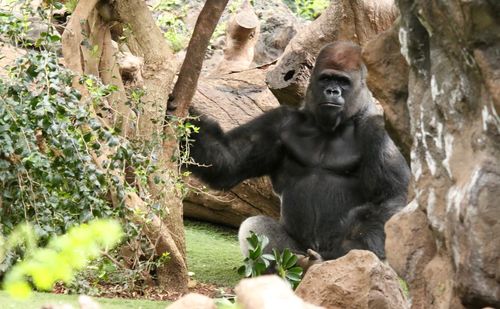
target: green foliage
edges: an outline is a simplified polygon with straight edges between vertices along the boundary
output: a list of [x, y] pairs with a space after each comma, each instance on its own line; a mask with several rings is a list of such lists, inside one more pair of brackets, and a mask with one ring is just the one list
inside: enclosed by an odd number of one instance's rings
[[399, 277], [398, 276], [398, 280], [401, 288], [405, 297], [408, 298], [410, 297], [409, 288], [409, 287], [406, 281], [403, 279]]
[[245, 277], [254, 277], [259, 276], [270, 267], [271, 261], [274, 261], [274, 256], [270, 254], [264, 254], [263, 250], [269, 243], [269, 239], [264, 235], [258, 235], [253, 232], [252, 231], [250, 235], [247, 239], [248, 245], [248, 256], [244, 260], [244, 264], [238, 269], [238, 273]]
[[[107, 250], [117, 244], [122, 236], [122, 230], [120, 226], [116, 221], [106, 220], [94, 220], [88, 224], [84, 224], [70, 229], [66, 234], [54, 237], [50, 240], [46, 247], [32, 248], [21, 262], [17, 263], [5, 276], [3, 284], [3, 288], [12, 296], [16, 298], [24, 298], [30, 295], [31, 291], [30, 283], [28, 277], [32, 278], [33, 285], [39, 289], [46, 290], [50, 290], [55, 282], [60, 280], [64, 282], [68, 282], [74, 277], [74, 272], [83, 269], [88, 263], [92, 259], [100, 255], [101, 250]], [[26, 235], [28, 235], [29, 243], [34, 237], [35, 233], [29, 225], [23, 225], [20, 230]], [[20, 240], [9, 240], [5, 243], [16, 242]], [[19, 236], [15, 234], [8, 238], [18, 238]]]
[[290, 8], [293, 12], [299, 16], [308, 20], [314, 20], [321, 15], [322, 12], [329, 6], [330, 2], [329, 0], [285, 0], [285, 2]]
[[295, 254], [291, 253], [289, 249], [286, 249], [281, 253], [274, 249], [273, 248], [274, 259], [276, 263], [275, 268], [279, 276], [287, 281], [291, 286], [294, 290], [298, 285], [302, 278], [303, 270], [300, 266], [296, 266], [298, 258]]
[[153, 10], [160, 13], [157, 19], [158, 26], [164, 30], [164, 35], [171, 48], [176, 52], [180, 51], [186, 47], [190, 33], [185, 24], [184, 19], [187, 15], [187, 11], [186, 7], [187, 3], [185, 0], [161, 0], [155, 6]]
[[[0, 81], [0, 187], [3, 206], [0, 210], [0, 221], [3, 233], [8, 233], [17, 224], [25, 220], [34, 221], [35, 230], [40, 237], [46, 238], [51, 234], [61, 234], [70, 226], [98, 217], [112, 216], [118, 210], [110, 208], [106, 195], [110, 187], [117, 188], [123, 196], [125, 188], [119, 186], [115, 172], [121, 171], [127, 162], [144, 160], [129, 148], [127, 143], [120, 140], [116, 131], [103, 128], [98, 120], [93, 118], [85, 107], [79, 104], [80, 94], [71, 87], [72, 74], [57, 64], [57, 55], [51, 52], [30, 52], [24, 57], [20, 58], [11, 72], [11, 79]], [[104, 170], [98, 168], [93, 162], [91, 150], [98, 152], [104, 146], [110, 147], [112, 153]], [[113, 87], [101, 86], [94, 88], [88, 88], [93, 95], [102, 97], [110, 93]], [[88, 86], [95, 86], [96, 80], [89, 78], [82, 81]]]
[[68, 12], [72, 13], [75, 9], [77, 5], [79, 0], [66, 0], [64, 4], [64, 5], [68, 11]]
[[[79, 81], [89, 92], [89, 101], [82, 101], [82, 96], [72, 85], [74, 74], [59, 64], [55, 46], [60, 40], [59, 35], [49, 29], [35, 43], [24, 41], [29, 11], [20, 17], [2, 9], [0, 16], [0, 34], [23, 46], [33, 47], [10, 68], [9, 77], [0, 81], [0, 233], [6, 235], [14, 232], [17, 225], [25, 221], [31, 223], [41, 245], [46, 245], [51, 236], [65, 233], [71, 227], [94, 219], [107, 217], [126, 218], [126, 209], [120, 207], [126, 192], [135, 191], [159, 215], [163, 215], [165, 210], [160, 208], [158, 201], [152, 200], [147, 188], [148, 177], [158, 170], [153, 152], [162, 145], [156, 139], [154, 145], [146, 144], [142, 141], [127, 140], [120, 136], [120, 129], [104, 125], [94, 112], [105, 110], [107, 97], [117, 89], [112, 85], [103, 85], [96, 77], [86, 76]], [[153, 268], [167, 260], [168, 256], [153, 259], [155, 254], [149, 240], [143, 236], [143, 227], [128, 221], [125, 226], [126, 240], [144, 246], [139, 251], [149, 256], [137, 263], [137, 272], [127, 274], [126, 278], [136, 278], [139, 272]], [[24, 254], [28, 254], [24, 246], [6, 252], [0, 263], [0, 277]], [[131, 99], [131, 107], [138, 107], [142, 96], [138, 91]], [[129, 184], [120, 180], [125, 178], [126, 172], [134, 174], [135, 182]], [[118, 199], [113, 207], [108, 192], [115, 192]], [[95, 159], [98, 155], [103, 159], [98, 166]], [[110, 269], [106, 268], [106, 274], [112, 273]], [[106, 267], [97, 265], [97, 269]]]
[[264, 254], [264, 249], [269, 243], [269, 239], [264, 235], [258, 235], [253, 232], [252, 231], [247, 239], [248, 245], [248, 256], [244, 260], [244, 264], [238, 270], [239, 274], [245, 277], [254, 277], [259, 276], [269, 269], [269, 268], [274, 260], [274, 268], [278, 276], [279, 276], [291, 285], [292, 288], [296, 288], [301, 280], [303, 272], [302, 268], [296, 265], [298, 260], [297, 256], [288, 249], [286, 249], [281, 253], [273, 248], [273, 255], [269, 254]]
[[21, 12], [24, 14], [16, 16], [6, 8], [1, 7], [0, 10], [0, 35], [5, 37], [15, 43], [21, 43], [26, 42], [27, 34], [29, 30], [31, 24], [29, 20], [30, 14], [24, 10]]

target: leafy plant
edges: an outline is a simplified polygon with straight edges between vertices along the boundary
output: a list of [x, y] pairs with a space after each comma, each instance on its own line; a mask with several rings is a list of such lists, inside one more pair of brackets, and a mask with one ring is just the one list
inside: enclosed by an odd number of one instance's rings
[[161, 0], [154, 6], [153, 10], [160, 13], [157, 19], [158, 26], [165, 31], [164, 36], [172, 49], [177, 52], [186, 47], [190, 33], [185, 24], [184, 19], [187, 14], [187, 1], [183, 0]]
[[298, 285], [302, 279], [303, 269], [299, 266], [297, 266], [298, 257], [294, 254], [288, 249], [286, 249], [281, 253], [274, 249], [273, 248], [274, 259], [276, 263], [275, 268], [279, 276], [287, 281], [291, 286], [294, 290]]
[[[108, 220], [94, 220], [92, 222], [71, 228], [66, 234], [54, 237], [50, 240], [46, 247], [33, 248], [28, 251], [24, 259], [18, 263], [4, 276], [3, 288], [12, 296], [18, 298], [24, 298], [30, 295], [31, 291], [30, 281], [37, 289], [50, 290], [55, 282], [61, 280], [65, 282], [71, 281], [75, 272], [84, 268], [90, 260], [100, 255], [101, 250], [108, 250], [119, 242], [123, 233], [121, 227], [116, 221]], [[35, 233], [30, 225], [22, 225], [20, 229], [28, 239], [33, 239]], [[13, 234], [6, 243], [17, 242], [18, 235]], [[13, 249], [10, 245], [6, 249]], [[28, 277], [32, 279], [28, 282]]]
[[260, 276], [263, 272], [267, 270], [271, 263], [274, 259], [274, 256], [270, 254], [264, 254], [263, 250], [269, 243], [269, 239], [264, 235], [258, 235], [253, 232], [252, 231], [247, 239], [248, 245], [248, 256], [243, 260], [244, 264], [238, 270], [239, 274], [245, 277], [253, 277]]
[[250, 235], [247, 239], [248, 245], [248, 256], [244, 260], [244, 264], [238, 270], [239, 274], [245, 277], [254, 277], [262, 275], [266, 271], [274, 264], [274, 270], [277, 274], [279, 276], [290, 284], [293, 289], [300, 283], [303, 272], [302, 268], [296, 265], [299, 258], [288, 249], [284, 249], [282, 253], [273, 248], [273, 254], [264, 254], [264, 249], [269, 243], [269, 239], [264, 235], [259, 235], [251, 231]]
[[[161, 147], [161, 137], [148, 144], [141, 140], [126, 139], [121, 136], [119, 128], [105, 123], [97, 115], [96, 111], [106, 112], [108, 98], [117, 88], [112, 85], [104, 85], [94, 76], [84, 76], [80, 81], [90, 96], [84, 98], [73, 86], [74, 74], [60, 65], [56, 48], [60, 38], [57, 32], [49, 31], [40, 35], [40, 39], [33, 43], [25, 41], [23, 32], [29, 25], [24, 22], [30, 16], [28, 12], [20, 17], [2, 8], [0, 10], [0, 36], [7, 37], [22, 46], [31, 48], [25, 55], [20, 55], [17, 61], [8, 71], [9, 76], [0, 80], [0, 234], [7, 235], [16, 231], [16, 226], [22, 222], [30, 223], [40, 244], [45, 246], [53, 235], [63, 234], [72, 227], [97, 218], [123, 218], [126, 240], [140, 249], [132, 270], [121, 276], [132, 280], [167, 260], [169, 256], [157, 257], [150, 240], [144, 237], [143, 226], [125, 220], [128, 210], [121, 206], [127, 192], [134, 191], [146, 202], [150, 204], [155, 214], [162, 216], [166, 213], [148, 191], [147, 179], [158, 170], [154, 149]], [[26, 252], [17, 246], [15, 250], [8, 250], [0, 261], [0, 279]], [[96, 270], [103, 280], [110, 278], [114, 268], [96, 264]], [[131, 106], [140, 108], [141, 93], [137, 91], [131, 98]], [[116, 192], [117, 199], [111, 203], [110, 191]], [[121, 181], [127, 175], [131, 183]], [[102, 161], [96, 163], [96, 157], [100, 157]], [[103, 263], [110, 262], [102, 258]]]
[[321, 15], [321, 14], [328, 6], [331, 2], [328, 0], [286, 0], [285, 3], [289, 6], [291, 10], [299, 16], [308, 20], [314, 20]]

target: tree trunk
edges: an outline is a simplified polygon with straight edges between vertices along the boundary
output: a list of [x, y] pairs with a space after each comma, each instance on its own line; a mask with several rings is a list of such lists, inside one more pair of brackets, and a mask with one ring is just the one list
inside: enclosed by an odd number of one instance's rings
[[254, 58], [255, 46], [259, 36], [259, 20], [248, 0], [245, 0], [237, 13], [233, 15], [227, 23], [226, 40], [226, 44], [224, 48], [224, 57], [215, 70], [211, 75], [241, 71], [249, 68]]
[[[163, 122], [166, 106], [166, 97], [175, 75], [176, 65], [173, 54], [167, 45], [161, 32], [157, 27], [145, 2], [140, 0], [121, 0], [113, 1], [111, 6], [108, 2], [91, 0], [79, 2], [63, 35], [63, 53], [66, 65], [78, 74], [92, 74], [102, 78], [103, 82], [118, 85], [118, 90], [109, 100], [113, 113], [108, 121], [108, 125], [119, 126], [124, 137], [146, 141], [159, 138], [163, 133]], [[143, 231], [153, 243], [157, 258], [168, 252], [169, 260], [164, 264], [159, 266], [157, 272], [159, 282], [167, 289], [173, 291], [186, 291], [188, 282], [181, 200], [175, 189], [175, 170], [169, 170], [171, 160], [166, 155], [160, 142], [155, 150], [160, 170], [157, 175], [162, 181], [158, 184], [151, 180], [148, 187], [153, 199], [169, 214], [163, 219], [154, 214], [147, 203], [134, 193], [129, 193], [124, 201], [126, 207], [130, 210], [129, 215], [130, 220], [143, 227]], [[116, 22], [129, 25], [132, 34], [130, 38], [132, 52], [145, 58], [142, 75], [145, 93], [142, 99], [137, 119], [128, 105], [124, 86], [119, 74], [116, 56], [117, 50], [112, 47], [110, 27], [116, 26]], [[114, 204], [119, 204], [118, 197], [111, 191]], [[81, 90], [85, 97], [85, 89], [75, 81], [74, 85]], [[95, 157], [96, 164], [100, 164], [104, 157]], [[87, 36], [90, 44], [82, 44]]]
[[[163, 121], [166, 110], [166, 98], [171, 89], [177, 66], [173, 53], [167, 44], [160, 30], [156, 25], [149, 9], [145, 2], [141, 0], [113, 1], [112, 7], [121, 23], [129, 25], [133, 34], [133, 44], [129, 47], [133, 54], [143, 57], [144, 63], [142, 75], [145, 94], [141, 99], [142, 107], [139, 117], [137, 132], [135, 137], [147, 141], [160, 140], [163, 133]], [[167, 214], [163, 220], [158, 221], [158, 225], [164, 223], [167, 231], [162, 232], [170, 235], [175, 245], [158, 243], [156, 249], [157, 254], [170, 253], [170, 258], [165, 264], [160, 266], [157, 274], [160, 284], [173, 290], [185, 291], [188, 281], [181, 197], [175, 187], [177, 176], [177, 167], [172, 164], [171, 151], [165, 151], [161, 141], [156, 147], [155, 152], [161, 170], [150, 176], [149, 187], [153, 200], [158, 201]], [[175, 140], [174, 135], [167, 135], [168, 140]], [[153, 181], [154, 177], [161, 181]]]

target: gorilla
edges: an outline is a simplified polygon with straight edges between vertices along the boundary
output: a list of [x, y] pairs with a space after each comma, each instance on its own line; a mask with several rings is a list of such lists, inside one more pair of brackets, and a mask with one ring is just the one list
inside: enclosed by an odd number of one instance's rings
[[384, 224], [396, 211], [405, 205], [410, 174], [407, 163], [385, 130], [383, 118], [375, 105], [371, 94], [366, 85], [367, 70], [361, 60], [361, 48], [353, 43], [339, 41], [324, 46], [318, 55], [307, 90], [303, 106], [299, 109], [283, 106], [267, 112], [247, 123], [225, 133], [214, 120], [202, 115], [194, 123], [201, 129], [193, 138], [190, 154], [196, 164], [189, 165], [188, 170], [215, 189], [229, 189], [246, 179], [266, 175], [270, 176], [274, 191], [281, 199], [281, 215], [279, 221], [265, 216], [250, 217], [241, 224], [239, 231], [240, 246], [244, 255], [248, 254], [246, 239], [251, 231], [266, 235], [270, 241], [265, 253], [274, 248], [281, 250], [288, 248], [295, 253], [316, 261], [335, 259], [344, 255], [352, 249], [363, 249], [372, 251], [380, 258], [385, 258], [384, 245], [385, 238]]

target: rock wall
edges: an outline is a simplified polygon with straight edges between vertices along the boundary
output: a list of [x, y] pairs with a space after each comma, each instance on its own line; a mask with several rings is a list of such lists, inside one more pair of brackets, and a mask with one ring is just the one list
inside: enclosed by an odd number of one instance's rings
[[386, 226], [388, 260], [400, 275], [409, 282], [414, 308], [465, 308], [500, 307], [500, 203], [497, 199], [500, 195], [500, 120], [497, 113], [500, 106], [500, 2], [493, 0], [469, 0], [398, 0], [401, 13], [401, 26], [399, 33], [401, 52], [410, 65], [408, 105], [413, 143], [411, 154], [411, 165], [414, 181], [415, 200], [401, 213], [391, 219]]

